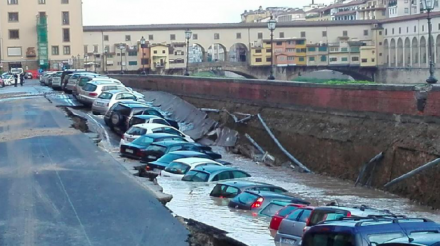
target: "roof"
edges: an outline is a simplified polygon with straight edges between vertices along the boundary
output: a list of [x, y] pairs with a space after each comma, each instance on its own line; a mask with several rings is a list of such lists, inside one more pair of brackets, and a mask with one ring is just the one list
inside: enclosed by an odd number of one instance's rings
[[[391, 18], [382, 19], [378, 22], [383, 23], [389, 23], [402, 21], [407, 20], [408, 20], [427, 19], [427, 13], [420, 13], [422, 14], [412, 15], [402, 16]], [[431, 18], [440, 16], [440, 12], [438, 11], [434, 11], [436, 12], [431, 12], [430, 15]]]
[[238, 169], [230, 167], [222, 166], [217, 166], [214, 165], [210, 166], [200, 166], [192, 170], [201, 171], [203, 171], [209, 173], [215, 173], [220, 171], [229, 170], [238, 170]]
[[168, 125], [166, 125], [155, 123], [145, 123], [143, 124], [138, 124], [133, 126], [133, 127], [137, 127], [145, 129], [152, 129], [162, 127], [169, 127], [174, 128]]
[[[428, 234], [411, 234], [410, 238], [414, 239], [413, 240], [412, 243], [424, 244], [429, 245], [427, 244], [432, 244], [438, 242], [440, 242], [440, 233], [430, 233]], [[408, 237], [404, 237], [400, 238], [394, 239], [388, 241], [384, 243], [385, 245], [388, 243], [408, 243]]]
[[228, 186], [233, 186], [241, 188], [252, 187], [266, 186], [277, 187], [277, 186], [271, 184], [260, 182], [248, 181], [244, 180], [241, 180], [237, 181], [226, 181], [219, 183], [221, 184], [230, 185]]
[[199, 152], [195, 151], [174, 151], [167, 154], [175, 154], [183, 156], [193, 157], [198, 156], [209, 156], [204, 153]]
[[211, 163], [221, 165], [223, 165], [213, 160], [205, 158], [191, 157], [188, 158], [184, 158], [175, 160], [174, 162], [178, 162], [186, 164], [192, 166], [190, 165], [195, 165], [201, 163]]
[[167, 140], [165, 141], [155, 142], [150, 144], [150, 146], [153, 145], [163, 146], [166, 147], [178, 145], [185, 144], [192, 144], [187, 142], [186, 142], [182, 140], [183, 141], [175, 140]]
[[113, 94], [126, 92], [124, 93], [130, 93], [124, 90], [109, 90], [107, 91], [103, 91], [103, 93], [110, 93]]
[[333, 15], [337, 16], [348, 15], [355, 14], [356, 12], [356, 10], [352, 10], [354, 11], [345, 11], [339, 12]]

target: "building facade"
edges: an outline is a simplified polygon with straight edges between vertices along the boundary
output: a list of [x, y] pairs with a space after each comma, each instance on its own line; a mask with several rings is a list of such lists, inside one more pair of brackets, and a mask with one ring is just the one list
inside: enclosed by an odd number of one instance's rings
[[58, 69], [62, 66], [79, 67], [83, 66], [82, 62], [84, 54], [83, 49], [82, 0], [1, 0], [0, 5], [0, 60], [4, 70], [9, 70], [13, 67], [22, 67], [25, 69], [35, 69], [39, 68], [48, 69]]

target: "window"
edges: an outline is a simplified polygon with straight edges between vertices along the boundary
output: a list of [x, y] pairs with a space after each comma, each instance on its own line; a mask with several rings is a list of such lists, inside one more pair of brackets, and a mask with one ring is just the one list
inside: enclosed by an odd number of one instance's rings
[[162, 54], [165, 54], [167, 52], [164, 50], [162, 50]]
[[362, 61], [361, 59], [362, 63], [367, 63], [367, 59], [362, 59]]
[[341, 52], [348, 52], [348, 48], [344, 47], [346, 48], [341, 48]]
[[267, 57], [266, 60], [266, 62], [271, 62], [272, 60], [272, 58], [271, 57]]
[[129, 61], [128, 64], [130, 66], [136, 66], [137, 65], [137, 61]]
[[9, 30], [9, 39], [19, 39], [19, 30]]
[[301, 222], [307, 222], [307, 219], [310, 217], [312, 210], [306, 209], [304, 209], [302, 214], [301, 215], [298, 220]]
[[308, 47], [308, 52], [315, 52], [316, 50], [316, 48], [314, 47]]
[[320, 52], [326, 52], [327, 51], [327, 47], [325, 46], [320, 46], [319, 49]]
[[409, 33], [409, 27], [406, 27], [406, 33]]
[[241, 39], [241, 33], [236, 33], [236, 37], [237, 39]]
[[68, 4], [69, 2], [69, 0], [61, 0], [61, 3], [64, 4]]
[[62, 12], [62, 24], [65, 25], [69, 25], [70, 23], [70, 21], [69, 12]]
[[109, 53], [110, 51], [110, 46], [108, 45], [106, 45], [104, 49], [104, 52]]
[[52, 46], [52, 55], [59, 55], [59, 46]]
[[302, 31], [301, 33], [301, 37], [304, 38], [306, 37], [306, 32]]
[[63, 42], [70, 42], [70, 29], [68, 28], [64, 28], [63, 31]]
[[379, 42], [379, 46], [383, 45], [382, 44], [382, 42]]
[[368, 36], [369, 34], [368, 30], [364, 30], [364, 36]]
[[337, 57], [331, 57], [330, 60], [330, 62], [336, 62], [338, 60]]
[[153, 50], [155, 51], [152, 53], [157, 54], [157, 50]]
[[297, 43], [297, 45], [304, 45], [305, 44], [305, 40], [299, 40], [295, 43]]
[[322, 37], [327, 37], [327, 31], [322, 31]]
[[261, 49], [257, 49], [256, 48], [255, 53], [261, 53]]
[[256, 58], [255, 61], [258, 62], [262, 62], [262, 58]]
[[341, 61], [346, 62], [348, 61], [348, 58], [347, 57], [343, 57], [342, 56]]
[[415, 25], [414, 28], [414, 32], [417, 32], [417, 29]]
[[170, 40], [176, 40], [176, 38], [175, 34], [170, 34]]
[[108, 35], [104, 35], [104, 41], [109, 41], [109, 36]]
[[225, 172], [222, 172], [217, 175], [213, 178], [213, 181], [224, 180], [231, 179], [231, 175], [229, 174], [232, 174], [228, 171], [223, 171]]
[[352, 61], [354, 62], [358, 62], [359, 61], [359, 57], [352, 57]]
[[287, 47], [286, 52], [290, 53], [295, 51], [296, 50], [292, 48], [288, 48]]
[[379, 35], [382, 35], [382, 31], [379, 31]]
[[290, 56], [286, 58], [288, 59], [286, 60], [290, 61], [294, 61], [294, 57], [292, 56]]
[[46, 1], [44, 0], [38, 0], [38, 3], [41, 4], [46, 4]]
[[70, 46], [63, 46], [63, 54], [66, 55], [70, 55], [71, 53]]
[[399, 27], [399, 34], [401, 34], [401, 27]]
[[128, 56], [137, 56], [137, 51], [128, 51]]
[[153, 35], [149, 35], [148, 38], [150, 40], [154, 40], [154, 36]]
[[409, 13], [409, 9], [407, 8], [405, 8], [404, 11], [404, 13], [407, 13], [405, 14]]
[[142, 58], [141, 61], [141, 65], [148, 65], [149, 63], [149, 59], [147, 58]]
[[266, 53], [272, 53], [272, 49], [266, 49]]
[[88, 45], [84, 45], [84, 54], [88, 54]]
[[367, 235], [370, 242], [374, 242], [381, 243], [385, 242], [389, 240], [405, 236], [402, 234], [404, 233], [396, 232], [392, 232], [388, 233], [372, 234]]
[[93, 53], [98, 53], [98, 45], [94, 45], [93, 48]]
[[309, 61], [315, 61], [315, 57], [309, 57]]
[[422, 25], [422, 32], [424, 32], [424, 25]]
[[279, 34], [279, 38], [284, 38], [284, 32], [280, 32]]
[[125, 37], [125, 41], [131, 41], [131, 36], [130, 35], [126, 35]]
[[12, 12], [8, 13], [8, 18], [9, 22], [18, 22], [19, 20], [19, 16], [18, 12]]
[[276, 45], [282, 45], [282, 42], [276, 42]]
[[343, 31], [343, 35], [344, 37], [348, 36], [348, 31]]
[[8, 4], [11, 5], [17, 5], [18, 4], [18, 0], [8, 0]]
[[321, 62], [323, 62], [327, 61], [327, 56], [323, 55], [322, 57], [321, 55]]
[[258, 39], [263, 39], [263, 33], [259, 32], [261, 33], [258, 33]]
[[219, 38], [220, 40], [220, 34], [218, 33], [214, 33], [214, 39], [218, 40]]
[[198, 40], [198, 34], [193, 34], [193, 40]]
[[303, 57], [299, 57], [299, 61], [305, 61], [305, 58]]

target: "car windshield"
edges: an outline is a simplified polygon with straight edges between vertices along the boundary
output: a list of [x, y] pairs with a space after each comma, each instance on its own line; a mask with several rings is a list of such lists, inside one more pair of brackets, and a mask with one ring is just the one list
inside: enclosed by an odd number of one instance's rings
[[131, 143], [138, 145], [146, 147], [150, 145], [153, 141], [154, 143], [154, 139], [150, 137], [146, 136], [142, 136], [140, 137]]
[[152, 152], [159, 153], [157, 154], [161, 155], [165, 154], [166, 148], [166, 147], [158, 145], [149, 145], [147, 149], [147, 151]]
[[79, 86], [83, 86], [92, 79], [88, 78], [81, 78], [79, 83], [78, 84]]
[[278, 215], [284, 217], [291, 213], [293, 211], [299, 208], [295, 207], [296, 206], [287, 206], [279, 210]]
[[112, 93], [104, 92], [103, 93], [102, 92], [98, 98], [103, 99], [110, 99], [114, 96], [113, 95]]
[[329, 220], [334, 220], [343, 217], [347, 215], [347, 211], [340, 210], [336, 211], [332, 210], [314, 210], [312, 214], [310, 219], [309, 226], [313, 226], [322, 221]]
[[265, 207], [261, 212], [261, 214], [271, 217], [277, 213], [283, 206], [278, 204], [272, 203], [271, 203]]
[[[167, 154], [163, 156], [156, 161], [160, 162], [165, 163], [170, 163], [175, 160], [182, 158], [183, 158], [183, 156], [176, 154], [171, 153]], [[164, 148], [165, 150], [165, 147]]]
[[339, 245], [348, 246], [354, 246], [355, 244], [354, 237], [350, 234], [346, 233], [332, 232], [316, 232], [318, 233], [308, 234], [304, 237], [302, 245], [309, 246], [341, 246]]
[[148, 132], [147, 131], [146, 129], [134, 126], [130, 128], [126, 133], [129, 135], [135, 135], [137, 136], [144, 135]]
[[176, 174], [185, 174], [189, 171], [190, 167], [189, 165], [179, 162], [171, 162], [165, 169], [165, 171]]
[[232, 198], [236, 196], [240, 193], [240, 190], [237, 188], [232, 186], [221, 184], [217, 184], [212, 190], [210, 195], [216, 197]]
[[182, 179], [184, 181], [202, 182], [207, 182], [210, 175], [204, 172], [194, 170], [190, 170]]
[[244, 192], [237, 196], [237, 201], [242, 204], [251, 205], [259, 198], [259, 196], [251, 193], [245, 192]]

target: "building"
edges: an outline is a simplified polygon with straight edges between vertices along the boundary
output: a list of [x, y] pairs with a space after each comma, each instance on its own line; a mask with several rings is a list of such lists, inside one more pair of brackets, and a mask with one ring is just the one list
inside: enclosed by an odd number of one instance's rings
[[307, 44], [307, 66], [327, 66], [328, 64], [328, 44], [324, 43], [320, 44], [321, 43], [316, 43], [314, 44]]
[[60, 66], [83, 67], [82, 60], [84, 55], [83, 48], [82, 5], [82, 0], [55, 0], [57, 1], [43, 0], [26, 1], [20, 0], [1, 0], [0, 5], [0, 62], [3, 66], [3, 70], [8, 70], [12, 67], [22, 67], [27, 70], [40, 68], [47, 69], [60, 69]]
[[356, 20], [357, 16], [357, 9], [361, 6], [365, 4], [366, 0], [352, 0], [354, 1], [350, 1], [338, 3], [328, 6], [332, 8], [331, 9], [330, 13], [332, 17], [332, 20]]
[[357, 15], [356, 19], [359, 20], [367, 20], [382, 19], [387, 18], [387, 0], [369, 0], [364, 4], [359, 6], [357, 10]]
[[300, 9], [295, 9], [297, 10], [290, 10], [280, 14], [276, 15], [275, 17], [278, 22], [298, 21], [301, 21], [305, 20], [305, 13], [304, 11]]
[[139, 70], [141, 70], [145, 69], [146, 72], [150, 70], [150, 45], [148, 41], [143, 45], [139, 42], [139, 46], [138, 59], [140, 66], [139, 65]]
[[155, 43], [157, 44], [153, 44], [150, 46], [150, 50], [151, 68], [150, 66], [151, 71], [155, 72], [160, 74], [163, 73], [170, 68], [169, 57], [169, 46], [163, 43]]
[[[305, 48], [305, 44], [306, 40], [303, 38], [288, 38], [284, 39], [274, 39], [274, 64], [279, 67], [293, 66], [300, 65], [305, 61]], [[270, 40], [264, 40], [264, 42], [270, 42]]]
[[271, 65], [272, 55], [271, 45], [270, 40], [268, 41], [259, 40], [254, 42], [251, 45], [251, 58], [250, 65], [253, 66], [269, 66]]
[[190, 46], [189, 51], [189, 63], [198, 63], [203, 62], [204, 58], [204, 53], [203, 49], [200, 45], [194, 44]]
[[184, 42], [173, 42], [170, 44], [168, 44], [169, 54], [169, 69], [174, 69], [181, 70], [186, 68], [186, 43]]

